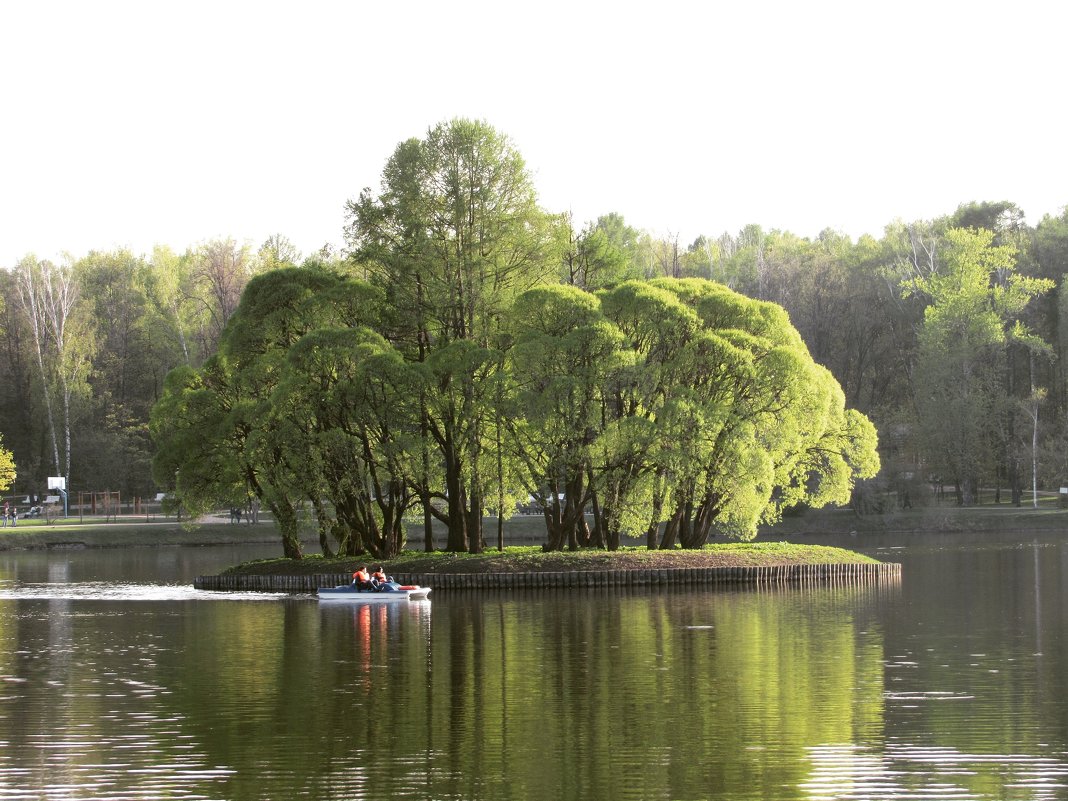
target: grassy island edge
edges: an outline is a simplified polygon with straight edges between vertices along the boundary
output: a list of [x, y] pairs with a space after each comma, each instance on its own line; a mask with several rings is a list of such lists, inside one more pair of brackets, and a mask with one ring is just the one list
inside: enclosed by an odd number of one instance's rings
[[351, 572], [361, 565], [384, 565], [386, 572], [432, 574], [524, 573], [579, 571], [733, 567], [764, 567], [801, 564], [878, 564], [879, 560], [842, 548], [784, 542], [761, 541], [748, 543], [716, 543], [697, 550], [654, 550], [633, 546], [614, 551], [583, 549], [576, 551], [544, 552], [540, 546], [508, 546], [502, 552], [495, 549], [476, 554], [437, 551], [431, 552], [405, 551], [391, 560], [376, 560], [368, 556], [328, 559], [315, 554], [299, 560], [280, 558], [251, 561], [233, 566], [224, 571], [223, 575], [297, 575]]

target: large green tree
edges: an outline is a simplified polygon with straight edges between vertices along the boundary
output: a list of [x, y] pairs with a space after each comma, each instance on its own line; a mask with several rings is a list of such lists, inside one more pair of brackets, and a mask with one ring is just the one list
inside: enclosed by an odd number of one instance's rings
[[959, 504], [970, 505], [976, 503], [981, 475], [992, 473], [999, 422], [1006, 410], [1004, 373], [1007, 349], [1014, 343], [1037, 351], [1045, 346], [1021, 321], [1021, 315], [1031, 299], [1049, 290], [1051, 282], [1019, 274], [1015, 268], [1015, 249], [1010, 245], [995, 245], [993, 230], [952, 228], [945, 233], [946, 246], [931, 272], [908, 279], [906, 289], [929, 299], [921, 331], [915, 384], [918, 425], [928, 463], [940, 478], [954, 486]]
[[[554, 277], [550, 218], [538, 207], [529, 172], [511, 141], [484, 122], [458, 119], [432, 128], [424, 139], [401, 142], [384, 169], [379, 193], [366, 190], [348, 205], [346, 234], [353, 256], [374, 283], [383, 287], [389, 304], [396, 310], [397, 327], [390, 334], [409, 360], [429, 363], [436, 377], [422, 397], [422, 427], [427, 447], [425, 465], [417, 491], [424, 507], [426, 536], [429, 541], [431, 514], [448, 526], [448, 549], [480, 551], [484, 543], [481, 523], [490, 471], [484, 461], [488, 441], [486, 421], [495, 417], [488, 405], [497, 394], [483, 391], [485, 379], [502, 359], [494, 353], [503, 318], [517, 294]], [[430, 485], [431, 475], [444, 475], [444, 486], [440, 490]]]
[[308, 268], [285, 268], [262, 274], [249, 283], [221, 338], [219, 351], [200, 369], [181, 367], [169, 374], [163, 396], [152, 412], [152, 430], [159, 449], [153, 467], [160, 485], [173, 488], [181, 504], [193, 514], [256, 495], [273, 514], [280, 529], [285, 556], [300, 559], [299, 512], [306, 494], [293, 463], [294, 454], [307, 454], [306, 430], [284, 416], [280, 418], [275, 405], [275, 391], [283, 377], [290, 349], [305, 335], [323, 326], [360, 322], [349, 317], [354, 309], [341, 278], [324, 270]]
[[645, 533], [649, 547], [700, 547], [714, 530], [734, 538], [752, 538], [760, 522], [773, 522], [789, 506], [848, 502], [855, 481], [878, 471], [875, 430], [865, 416], [846, 408], [844, 395], [830, 372], [816, 364], [780, 306], [748, 299], [716, 283], [698, 279], [631, 281], [591, 298], [565, 286], [527, 292], [518, 300], [512, 320], [515, 339], [509, 362], [519, 412], [512, 432], [529, 475], [531, 492], [544, 511], [549, 534], [546, 548], [583, 545], [584, 514], [592, 508], [594, 524], [593, 542], [617, 548], [622, 534]]
[[405, 543], [404, 515], [415, 499], [410, 489], [418, 466], [419, 400], [424, 382], [422, 366], [408, 362], [378, 334], [365, 327], [315, 329], [301, 338], [289, 351], [283, 378], [273, 396], [271, 415], [275, 430], [294, 429], [298, 434], [280, 437], [286, 446], [286, 459], [319, 523], [322, 550], [330, 556], [327, 534], [333, 534], [337, 553], [353, 554], [369, 552], [379, 559], [393, 558]]
[[875, 429], [863, 415], [846, 408], [843, 392], [829, 371], [815, 363], [781, 306], [748, 299], [716, 283], [692, 279], [681, 280], [661, 279], [653, 284], [676, 297], [681, 305], [694, 313], [696, 325], [678, 338], [663, 404], [657, 413], [657, 424], [662, 431], [652, 452], [659, 475], [671, 478], [655, 495], [649, 535], [652, 545], [653, 525], [665, 519], [667, 523], [661, 548], [678, 542], [686, 547], [700, 547], [713, 530], [745, 540], [755, 535], [758, 523], [776, 521], [784, 509], [800, 504], [816, 507], [847, 503], [856, 479], [872, 477], [878, 470]]
[[[591, 544], [585, 521], [586, 510], [592, 505], [595, 521], [600, 518], [591, 448], [604, 427], [603, 407], [607, 376], [618, 367], [623, 335], [602, 314], [598, 298], [569, 286], [549, 286], [528, 291], [519, 297], [509, 317], [514, 342], [509, 351], [508, 369], [515, 413], [508, 415], [508, 440], [523, 470], [532, 497], [546, 518], [548, 550]], [[594, 544], [606, 545], [603, 528], [595, 525]]]

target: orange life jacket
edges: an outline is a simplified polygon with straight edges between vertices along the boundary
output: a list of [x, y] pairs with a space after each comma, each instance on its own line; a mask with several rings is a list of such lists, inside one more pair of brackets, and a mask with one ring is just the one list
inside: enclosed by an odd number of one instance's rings
[[365, 570], [361, 569], [353, 573], [353, 579], [358, 582], [365, 582], [369, 581], [369, 575]]

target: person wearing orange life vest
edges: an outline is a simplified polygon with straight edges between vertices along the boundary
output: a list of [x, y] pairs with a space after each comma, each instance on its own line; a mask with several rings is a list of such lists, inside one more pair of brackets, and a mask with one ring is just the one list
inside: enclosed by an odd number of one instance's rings
[[400, 589], [400, 585], [396, 583], [394, 577], [385, 575], [383, 567], [379, 564], [371, 575], [371, 586], [378, 591], [396, 591]]
[[371, 578], [367, 570], [366, 565], [362, 565], [358, 570], [353, 573], [353, 584], [358, 590], [372, 589]]

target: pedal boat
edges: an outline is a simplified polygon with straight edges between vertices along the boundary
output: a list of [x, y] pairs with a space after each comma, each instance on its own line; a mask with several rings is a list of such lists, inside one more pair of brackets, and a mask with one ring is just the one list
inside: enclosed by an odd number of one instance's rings
[[432, 588], [415, 585], [399, 585], [394, 582], [390, 582], [378, 589], [359, 589], [351, 584], [341, 585], [334, 587], [321, 587], [316, 591], [319, 601], [342, 601], [368, 603], [373, 603], [426, 600]]

